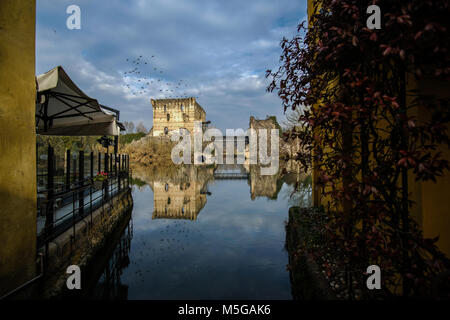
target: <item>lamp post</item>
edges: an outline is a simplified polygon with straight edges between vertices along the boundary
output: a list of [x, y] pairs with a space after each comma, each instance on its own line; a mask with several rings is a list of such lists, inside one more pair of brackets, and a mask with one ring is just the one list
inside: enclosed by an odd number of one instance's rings
[[108, 136], [103, 136], [99, 139], [96, 140], [103, 146], [103, 147], [107, 149], [107, 153], [109, 153], [109, 146], [115, 145], [114, 144], [112, 139], [107, 137]]

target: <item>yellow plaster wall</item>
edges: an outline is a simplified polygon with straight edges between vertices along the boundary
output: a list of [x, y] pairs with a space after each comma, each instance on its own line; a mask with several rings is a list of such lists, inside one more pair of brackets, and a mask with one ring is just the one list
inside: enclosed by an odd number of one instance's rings
[[[418, 214], [418, 222], [421, 226], [425, 237], [432, 238], [439, 236], [439, 240], [436, 245], [450, 258], [450, 174], [447, 170], [443, 176], [438, 178], [436, 182], [431, 181], [415, 183], [415, 188], [420, 190], [413, 199], [420, 207]], [[427, 79], [421, 81], [417, 86], [421, 93], [435, 95], [442, 98], [449, 98], [450, 94], [448, 88], [450, 83]], [[447, 145], [442, 145], [437, 148], [437, 152], [442, 152], [442, 157], [450, 161], [450, 151]], [[420, 108], [418, 116], [419, 121], [426, 119], [430, 116], [428, 111], [424, 108]]]
[[0, 0], [0, 7], [0, 245], [0, 296], [31, 278], [35, 275], [36, 245], [36, 157], [35, 116], [35, 0]]

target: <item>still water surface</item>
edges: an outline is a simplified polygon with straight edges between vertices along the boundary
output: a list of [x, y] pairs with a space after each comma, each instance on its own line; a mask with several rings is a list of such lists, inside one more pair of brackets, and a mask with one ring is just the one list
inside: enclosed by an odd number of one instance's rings
[[146, 173], [136, 180], [132, 192], [134, 203], [132, 217], [103, 273], [91, 295], [100, 298], [155, 299], [292, 299], [288, 269], [288, 257], [285, 248], [285, 224], [287, 220], [295, 176], [256, 178], [249, 174], [248, 179], [215, 179], [212, 171], [188, 170], [166, 178], [158, 178]]

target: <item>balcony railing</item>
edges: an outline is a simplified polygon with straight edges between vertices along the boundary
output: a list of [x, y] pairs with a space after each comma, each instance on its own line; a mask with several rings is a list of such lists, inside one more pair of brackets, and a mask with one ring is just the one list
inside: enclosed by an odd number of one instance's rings
[[[72, 229], [71, 238], [76, 239], [75, 225], [81, 220], [90, 216], [92, 224], [92, 213], [99, 208], [103, 208], [107, 204], [113, 205], [113, 198], [117, 195], [130, 188], [131, 178], [128, 155], [119, 154], [99, 153], [95, 155], [92, 151], [86, 158], [83, 150], [74, 155], [67, 149], [64, 161], [56, 156], [53, 148], [49, 145], [47, 155], [43, 157], [44, 163], [38, 160], [38, 195], [37, 218], [37, 248], [44, 246], [47, 253], [49, 242], [68, 230]], [[105, 172], [108, 178], [103, 181], [95, 181], [98, 172]], [[101, 210], [102, 214], [108, 214]]]

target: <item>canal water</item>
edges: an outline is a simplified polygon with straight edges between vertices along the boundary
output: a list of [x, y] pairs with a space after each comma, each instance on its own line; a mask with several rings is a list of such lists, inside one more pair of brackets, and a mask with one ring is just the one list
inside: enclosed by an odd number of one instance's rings
[[310, 188], [292, 196], [296, 182], [303, 179], [294, 174], [279, 176], [260, 176], [257, 172], [240, 167], [222, 169], [219, 174], [217, 169], [191, 167], [169, 172], [152, 169], [134, 170], [133, 175], [133, 186], [132, 193], [134, 205], [131, 217], [121, 235], [100, 276], [89, 294], [91, 298], [152, 299], [292, 299], [289, 273], [287, 269], [288, 257], [285, 247], [285, 224], [288, 218], [289, 207], [293, 205], [304, 205], [310, 200]]

